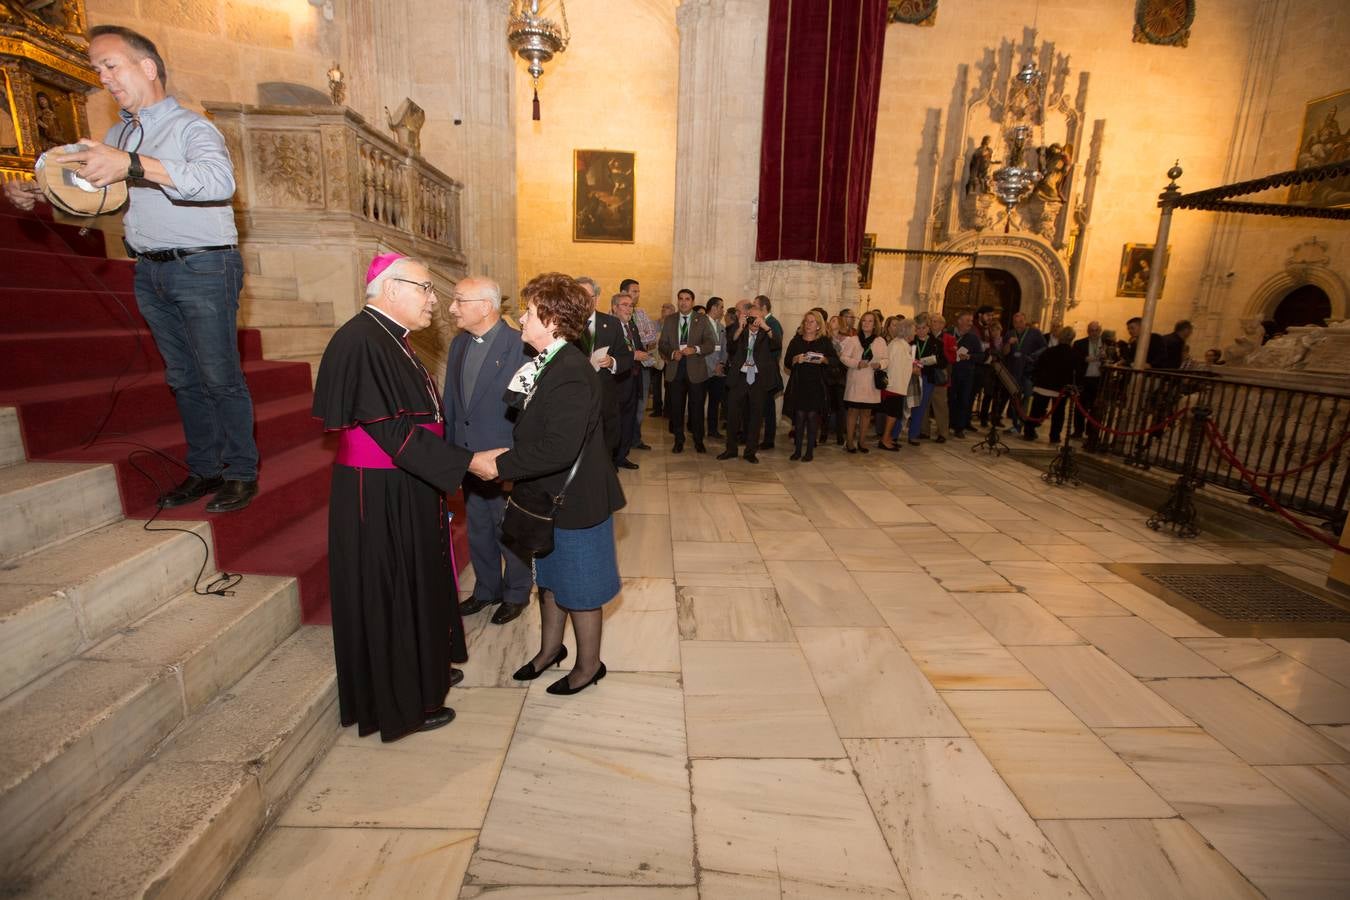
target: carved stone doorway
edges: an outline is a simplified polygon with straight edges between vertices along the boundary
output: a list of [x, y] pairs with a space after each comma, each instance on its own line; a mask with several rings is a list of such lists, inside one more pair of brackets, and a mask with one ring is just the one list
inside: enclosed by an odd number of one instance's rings
[[1292, 290], [1281, 299], [1272, 316], [1279, 327], [1278, 331], [1283, 332], [1294, 326], [1315, 325], [1323, 325], [1332, 314], [1332, 306], [1329, 294], [1319, 286], [1314, 284], [1306, 284]]
[[1019, 281], [1012, 273], [1002, 269], [987, 267], [961, 269], [947, 284], [944, 292], [942, 315], [949, 323], [954, 324], [956, 315], [965, 311], [973, 312], [981, 306], [988, 305], [1000, 311], [1000, 317], [1005, 331], [1011, 327], [1012, 316], [1021, 309], [1022, 293]]

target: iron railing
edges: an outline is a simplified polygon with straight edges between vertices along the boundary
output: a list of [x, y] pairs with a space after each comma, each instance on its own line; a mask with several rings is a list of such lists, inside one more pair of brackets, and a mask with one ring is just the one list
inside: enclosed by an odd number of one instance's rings
[[1222, 457], [1209, 440], [1202, 443], [1194, 472], [1186, 472], [1187, 449], [1194, 411], [1203, 409], [1248, 472], [1260, 473], [1257, 482], [1278, 504], [1290, 511], [1322, 518], [1331, 527], [1338, 528], [1345, 519], [1350, 482], [1350, 395], [1277, 386], [1203, 370], [1163, 371], [1110, 367], [1104, 370], [1092, 416], [1105, 427], [1089, 438], [1086, 450], [1117, 456], [1129, 465], [1184, 474], [1249, 496], [1254, 505], [1260, 504], [1237, 468]]

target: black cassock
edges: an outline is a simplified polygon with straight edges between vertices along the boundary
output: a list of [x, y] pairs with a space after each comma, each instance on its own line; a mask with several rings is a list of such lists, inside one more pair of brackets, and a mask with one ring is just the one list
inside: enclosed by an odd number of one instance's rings
[[409, 345], [405, 329], [368, 306], [335, 333], [323, 355], [317, 378], [313, 411], [328, 431], [361, 428], [395, 464], [396, 468], [361, 467], [334, 463], [329, 518], [329, 560], [334, 641], [342, 726], [357, 724], [362, 737], [378, 730], [383, 740], [394, 740], [422, 726], [426, 712], [440, 708], [448, 692], [450, 662], [468, 659], [450, 564], [445, 494], [457, 491], [472, 455], [419, 425], [441, 422], [441, 404], [433, 382]]

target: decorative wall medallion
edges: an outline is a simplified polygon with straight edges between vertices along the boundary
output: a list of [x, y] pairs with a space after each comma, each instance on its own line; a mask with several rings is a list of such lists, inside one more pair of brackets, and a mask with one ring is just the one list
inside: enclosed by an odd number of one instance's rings
[[938, 0], [888, 0], [888, 23], [896, 23], [923, 26], [931, 26], [935, 25]]
[[1133, 42], [1183, 47], [1187, 46], [1191, 27], [1195, 16], [1195, 0], [1137, 0], [1136, 4]]

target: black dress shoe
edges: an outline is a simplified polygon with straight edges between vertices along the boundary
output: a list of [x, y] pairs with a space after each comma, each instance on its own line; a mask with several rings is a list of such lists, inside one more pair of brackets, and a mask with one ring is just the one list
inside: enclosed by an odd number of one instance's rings
[[672, 448], [672, 453], [678, 454], [683, 452], [684, 447], [683, 443], [676, 443]]
[[752, 451], [747, 450], [743, 456], [744, 461], [748, 463], [755, 464], [759, 462], [755, 453]]
[[737, 457], [738, 453], [734, 450], [728, 449], [717, 455], [716, 460], [723, 461], [733, 459]]
[[508, 623], [519, 617], [523, 612], [528, 604], [511, 604], [502, 602], [491, 618], [492, 624], [501, 625]]
[[640, 442], [634, 445], [634, 449], [647, 451], [652, 449], [652, 447], [644, 442]]
[[814, 455], [813, 450], [807, 450], [802, 459], [803, 462], [810, 462], [814, 460]]
[[222, 487], [206, 505], [205, 510], [209, 513], [227, 512], [241, 510], [249, 505], [258, 492], [258, 484], [256, 480], [247, 481], [227, 479]]
[[764, 441], [759, 445], [759, 449], [764, 450], [773, 450], [775, 445], [773, 441]]
[[723, 435], [717, 430], [709, 430], [707, 433], [707, 437], [713, 439], [723, 439]]
[[604, 678], [607, 673], [606, 667], [602, 661], [594, 676], [588, 681], [574, 688], [569, 685], [568, 675], [550, 685], [546, 690], [549, 694], [560, 695], [571, 695], [577, 693]]
[[465, 677], [464, 671], [451, 666], [449, 674], [449, 684], [452, 688], [463, 681]]
[[549, 668], [559, 665], [567, 657], [568, 653], [566, 646], [562, 646], [554, 657], [540, 670], [534, 670], [533, 661], [529, 661], [515, 672], [512, 677], [516, 680], [534, 680]]
[[172, 508], [193, 502], [208, 494], [220, 490], [224, 484], [224, 479], [220, 477], [204, 478], [193, 473], [177, 486], [159, 497], [157, 503], [162, 508]]
[[795, 449], [793, 453], [789, 457], [789, 461], [797, 461], [801, 459], [802, 453], [800, 449]]
[[702, 454], [707, 452], [704, 443], [700, 441], [694, 441], [694, 447], [696, 452]]
[[471, 596], [470, 598], [461, 602], [459, 606], [459, 611], [462, 616], [472, 615], [491, 605], [501, 603], [502, 598], [481, 599], [476, 596]]
[[630, 470], [639, 470], [639, 465], [630, 461], [630, 460], [625, 459], [617, 462], [615, 467]]
[[418, 730], [423, 732], [435, 730], [451, 723], [455, 717], [455, 711], [447, 707], [441, 707], [434, 711], [426, 713], [423, 723]]

